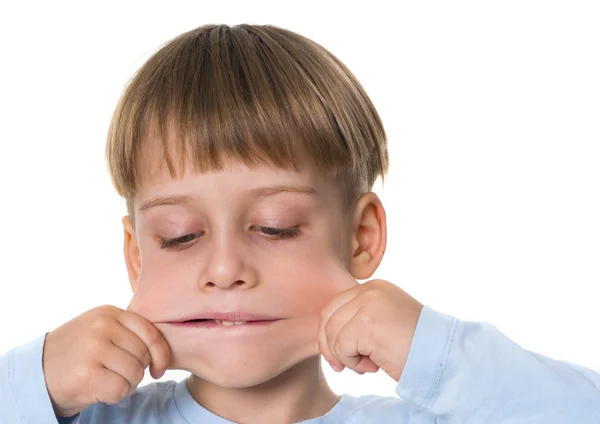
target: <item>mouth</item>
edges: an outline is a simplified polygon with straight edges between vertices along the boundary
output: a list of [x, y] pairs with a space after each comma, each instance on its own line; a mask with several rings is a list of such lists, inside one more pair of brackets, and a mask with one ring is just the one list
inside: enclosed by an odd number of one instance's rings
[[276, 321], [275, 319], [265, 320], [235, 321], [216, 319], [194, 319], [178, 322], [173, 323], [176, 324], [191, 325], [204, 326], [233, 326], [250, 325], [262, 324]]
[[246, 312], [234, 311], [236, 312], [207, 312], [191, 316], [183, 317], [179, 319], [167, 322], [169, 324], [181, 327], [206, 328], [221, 328], [258, 327], [270, 325], [281, 319], [266, 315], [262, 315]]
[[167, 323], [175, 328], [179, 328], [183, 330], [218, 332], [246, 334], [255, 334], [255, 331], [270, 328], [277, 325], [278, 319], [268, 320], [240, 321], [233, 321], [213, 319], [195, 319], [183, 321]]

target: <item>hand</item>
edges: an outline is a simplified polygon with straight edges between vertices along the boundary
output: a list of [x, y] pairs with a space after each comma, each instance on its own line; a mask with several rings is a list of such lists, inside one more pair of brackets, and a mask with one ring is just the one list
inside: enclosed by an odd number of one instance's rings
[[47, 335], [44, 344], [42, 365], [48, 392], [57, 417], [65, 417], [74, 415], [92, 404], [100, 402], [115, 404], [134, 390], [144, 377], [144, 371], [150, 364], [150, 372], [153, 378], [161, 378], [170, 363], [170, 348], [157, 328], [137, 314], [108, 305], [91, 309], [59, 327]]
[[403, 372], [423, 305], [409, 295], [399, 287], [385, 280], [373, 280], [360, 284], [346, 272], [345, 276], [339, 277], [348, 279], [349, 289], [337, 294], [321, 312], [318, 334], [319, 349], [335, 371], [340, 371], [347, 367], [360, 374], [383, 370], [397, 382]]

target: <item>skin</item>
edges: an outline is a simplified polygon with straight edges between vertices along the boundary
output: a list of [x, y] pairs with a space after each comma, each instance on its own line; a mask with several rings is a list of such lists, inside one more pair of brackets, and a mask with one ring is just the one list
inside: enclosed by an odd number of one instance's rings
[[[168, 368], [190, 370], [187, 387], [195, 400], [214, 413], [235, 422], [262, 423], [300, 422], [327, 413], [339, 399], [326, 384], [321, 367], [320, 354], [338, 371], [346, 367], [360, 373], [382, 370], [398, 382], [406, 363], [422, 305], [396, 285], [384, 280], [371, 280], [359, 285], [356, 279], [368, 279], [380, 263], [386, 246], [386, 222], [384, 208], [375, 193], [365, 193], [346, 216], [342, 212], [338, 189], [308, 167], [299, 172], [270, 168], [232, 165], [221, 171], [198, 174], [185, 173], [175, 180], [164, 172], [146, 174], [134, 206], [138, 209], [155, 196], [186, 195], [188, 199], [136, 210], [135, 220], [124, 216], [124, 250], [133, 296], [127, 311], [110, 305], [98, 306], [72, 319], [46, 335], [42, 359], [46, 385], [56, 416], [71, 416], [97, 402], [115, 404], [136, 389], [149, 366], [152, 377], [160, 378]], [[168, 322], [204, 312], [228, 312], [236, 310], [270, 315], [279, 321], [259, 330], [236, 326], [236, 332], [184, 330]], [[281, 238], [264, 227], [298, 227], [297, 237]], [[161, 247], [161, 238], [176, 238], [189, 234], [180, 246]], [[309, 192], [263, 190], [272, 186], [305, 187]]]
[[[182, 369], [192, 372], [187, 384], [193, 398], [211, 411], [232, 421], [265, 423], [296, 422], [322, 415], [331, 409], [339, 399], [328, 387], [321, 368], [321, 353], [337, 370], [346, 365], [360, 373], [392, 369], [398, 379], [402, 366], [391, 362], [405, 361], [419, 313], [418, 302], [408, 309], [403, 304], [414, 300], [390, 283], [369, 284], [362, 290], [356, 279], [369, 279], [380, 263], [386, 247], [386, 220], [383, 205], [374, 192], [367, 193], [360, 198], [346, 221], [340, 219], [341, 201], [338, 189], [309, 167], [297, 172], [262, 166], [250, 168], [232, 163], [222, 171], [195, 174], [186, 169], [180, 179], [172, 179], [166, 171], [155, 172], [145, 178], [134, 201], [135, 221], [124, 216], [124, 252], [133, 295], [128, 311], [136, 313], [155, 325], [169, 345], [171, 356], [167, 369]], [[350, 332], [343, 330], [352, 318], [364, 321], [356, 309], [376, 297], [372, 293], [384, 293], [379, 300], [387, 303], [390, 292], [395, 301], [382, 310], [389, 312], [398, 307], [412, 312], [400, 314], [394, 323], [404, 320], [406, 340], [395, 355], [394, 361], [374, 356], [375, 362], [364, 354], [375, 345], [366, 344], [367, 350], [351, 353], [352, 338], [372, 331], [354, 323]], [[169, 321], [204, 311], [226, 311], [242, 310], [274, 316], [281, 319], [264, 332], [250, 332], [234, 337], [225, 337], [217, 331], [192, 331], [174, 327]], [[155, 206], [139, 211], [140, 206], [156, 196], [188, 195], [188, 201]], [[314, 189], [314, 194], [287, 191], [257, 195], [256, 189], [275, 186], [300, 186]], [[289, 228], [296, 226], [301, 231], [297, 237], [280, 239], [264, 231], [263, 227]], [[181, 237], [188, 234], [195, 234], [184, 244], [174, 248], [160, 249], [160, 239]], [[389, 315], [381, 320], [387, 325]]]

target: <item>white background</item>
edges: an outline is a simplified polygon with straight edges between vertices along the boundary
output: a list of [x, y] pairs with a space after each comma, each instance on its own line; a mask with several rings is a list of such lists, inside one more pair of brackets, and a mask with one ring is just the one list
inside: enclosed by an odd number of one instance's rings
[[[126, 308], [130, 295], [122, 252], [121, 218], [126, 208], [112, 188], [104, 161], [104, 144], [110, 117], [126, 81], [159, 45], [182, 32], [207, 23], [275, 24], [308, 36], [338, 56], [359, 77], [383, 119], [389, 142], [392, 169], [383, 189], [376, 186], [387, 208], [389, 229], [388, 251], [376, 277], [391, 280], [432, 308], [464, 319], [490, 322], [523, 347], [557, 359], [568, 360], [600, 371], [600, 342], [598, 338], [600, 279], [600, 7], [598, 1], [518, 1], [492, 2], [373, 2], [164, 2], [30, 3], [4, 2], [0, 10], [0, 224], [0, 353], [34, 338], [97, 305], [110, 304]], [[326, 368], [328, 378], [337, 393], [392, 395], [395, 382], [382, 373], [361, 377], [348, 370], [339, 375]], [[178, 380], [186, 374], [170, 371], [164, 378]]]

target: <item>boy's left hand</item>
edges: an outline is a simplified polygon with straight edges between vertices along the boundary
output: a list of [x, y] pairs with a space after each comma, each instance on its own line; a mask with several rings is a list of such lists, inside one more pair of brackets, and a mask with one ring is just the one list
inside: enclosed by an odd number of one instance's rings
[[[423, 305], [399, 287], [385, 280], [371, 280], [362, 284], [353, 279], [355, 284], [348, 283], [353, 287], [336, 295], [321, 312], [318, 333], [319, 350], [335, 371], [341, 371], [345, 366], [360, 374], [377, 371], [381, 369], [398, 382], [404, 369], [418, 321]], [[349, 274], [345, 278], [352, 278]]]

